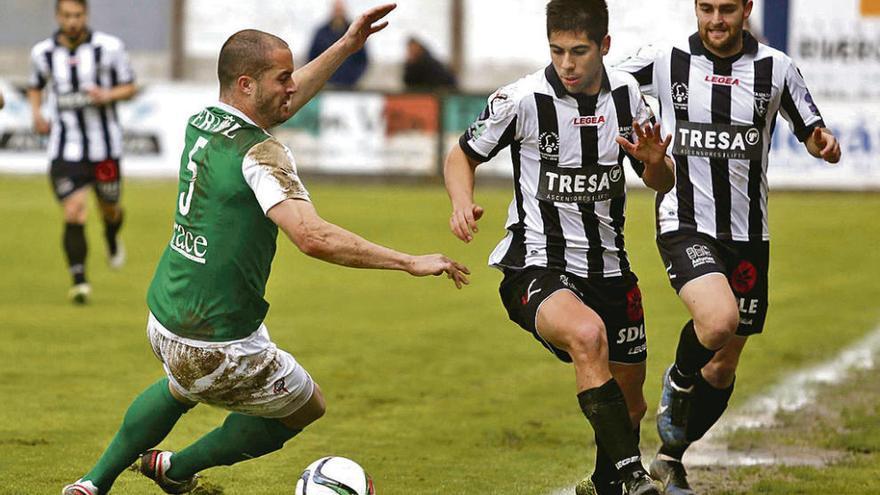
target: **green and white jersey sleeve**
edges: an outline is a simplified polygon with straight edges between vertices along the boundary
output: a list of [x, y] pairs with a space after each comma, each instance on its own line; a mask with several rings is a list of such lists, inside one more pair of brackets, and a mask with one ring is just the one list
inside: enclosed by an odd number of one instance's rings
[[308, 192], [298, 176], [295, 161], [290, 149], [279, 142], [273, 137], [253, 146], [246, 154], [242, 163], [242, 173], [245, 180], [252, 190], [264, 213], [280, 202], [289, 199], [310, 200]]
[[175, 215], [170, 240], [161, 258], [147, 296], [149, 309], [165, 328], [181, 337], [210, 342], [237, 340], [246, 337], [259, 328], [270, 306], [263, 296], [275, 253], [278, 228], [265, 214], [271, 207], [286, 199], [309, 200], [308, 193], [297, 175], [294, 159], [289, 150], [234, 107], [218, 103], [191, 117], [186, 128], [185, 145], [181, 155]]

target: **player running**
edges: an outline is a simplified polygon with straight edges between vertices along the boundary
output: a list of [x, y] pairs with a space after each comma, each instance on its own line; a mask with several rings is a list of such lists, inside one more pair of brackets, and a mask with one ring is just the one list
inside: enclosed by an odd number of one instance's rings
[[754, 8], [752, 0], [695, 0], [698, 32], [671, 47], [644, 49], [618, 67], [633, 74], [644, 92], [658, 98], [662, 111], [663, 129], [673, 132], [676, 184], [672, 191], [657, 196], [658, 247], [672, 285], [692, 316], [681, 332], [674, 362], [664, 374], [657, 424], [663, 445], [651, 466], [651, 474], [664, 482], [666, 494], [693, 495], [681, 460], [689, 445], [703, 436], [721, 416], [733, 391], [737, 364], [749, 336], [762, 333], [767, 313], [769, 252], [767, 167], [771, 136], [780, 112], [811, 155], [836, 164], [842, 154], [836, 137], [827, 128], [799, 71], [787, 54], [760, 43], [742, 27]]
[[607, 5], [604, 0], [551, 0], [547, 5], [547, 32], [552, 64], [492, 93], [485, 110], [446, 157], [445, 181], [453, 209], [449, 224], [454, 235], [466, 243], [472, 240], [483, 212], [473, 198], [475, 168], [509, 145], [513, 161], [514, 197], [508, 210], [507, 234], [490, 256], [489, 263], [504, 272], [499, 294], [510, 317], [562, 361], [574, 364], [578, 403], [595, 431], [597, 449], [595, 472], [577, 486], [577, 494], [621, 494], [622, 484], [629, 495], [658, 493], [640, 460], [638, 427], [647, 407], [642, 391], [645, 375], [646, 343], [641, 294], [624, 247], [624, 229], [626, 193], [623, 163], [626, 155], [646, 185], [662, 193], [673, 187], [672, 160], [665, 154], [671, 138], [662, 139], [632, 76], [607, 72], [602, 61], [610, 46]]

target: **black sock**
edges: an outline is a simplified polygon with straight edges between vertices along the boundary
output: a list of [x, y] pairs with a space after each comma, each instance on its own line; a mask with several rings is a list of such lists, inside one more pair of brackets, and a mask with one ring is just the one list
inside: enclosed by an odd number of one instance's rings
[[105, 237], [108, 247], [111, 256], [116, 254], [118, 248], [117, 239], [117, 235], [123, 223], [123, 213], [120, 209], [120, 213], [118, 217], [115, 221], [110, 221], [105, 218], [104, 225], [105, 223]]
[[701, 438], [720, 418], [727, 407], [734, 389], [735, 381], [729, 387], [722, 389], [717, 389], [707, 382], [700, 373], [695, 384], [695, 389], [687, 425], [687, 438], [689, 442], [693, 442]]
[[[603, 495], [604, 491], [620, 481], [620, 478], [612, 460], [600, 443], [597, 434], [596, 439], [596, 457], [594, 470], [591, 477], [597, 489], [599, 495]], [[619, 495], [619, 488], [617, 492]]]
[[686, 323], [681, 332], [676, 354], [675, 364], [672, 369], [670, 374], [672, 379], [675, 384], [683, 388], [690, 387], [694, 382], [699, 371], [713, 358], [717, 350], [711, 350], [704, 347], [697, 337], [692, 319]]
[[63, 238], [63, 245], [68, 262], [69, 270], [73, 278], [73, 284], [86, 283], [85, 272], [85, 261], [87, 253], [87, 248], [86, 239], [84, 233], [84, 224], [66, 223]]
[[593, 427], [597, 440], [597, 445], [602, 447], [616, 470], [621, 479], [627, 479], [644, 472], [637, 443], [634, 438], [632, 426], [624, 397], [621, 390], [613, 378], [601, 386], [583, 391], [578, 394], [578, 401], [583, 412]]

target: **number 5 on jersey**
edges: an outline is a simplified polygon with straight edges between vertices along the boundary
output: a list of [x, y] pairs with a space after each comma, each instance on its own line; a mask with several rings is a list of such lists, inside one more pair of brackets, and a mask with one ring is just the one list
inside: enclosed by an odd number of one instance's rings
[[178, 211], [182, 216], [186, 216], [190, 210], [194, 187], [195, 182], [198, 174], [198, 166], [194, 158], [196, 153], [208, 144], [208, 139], [200, 135], [188, 155], [188, 163], [186, 168], [192, 173], [189, 183], [187, 191], [180, 193], [178, 205]]

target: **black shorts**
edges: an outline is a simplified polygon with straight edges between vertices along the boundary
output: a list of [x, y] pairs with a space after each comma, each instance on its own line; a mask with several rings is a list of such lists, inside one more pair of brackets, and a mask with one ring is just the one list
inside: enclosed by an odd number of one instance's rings
[[50, 172], [50, 180], [55, 196], [61, 202], [72, 193], [87, 185], [94, 184], [96, 194], [101, 201], [108, 203], [118, 203], [121, 191], [121, 177], [119, 159], [109, 159], [97, 162], [84, 161], [80, 162], [71, 162], [59, 159], [51, 161]]
[[705, 234], [693, 232], [678, 232], [659, 235], [657, 240], [658, 248], [672, 286], [678, 293], [687, 282], [711, 273], [720, 273], [726, 276], [738, 303], [740, 315], [740, 323], [736, 335], [745, 336], [761, 333], [766, 319], [768, 303], [769, 241], [735, 241], [719, 240]]
[[521, 270], [506, 270], [499, 289], [502, 301], [510, 319], [528, 332], [559, 359], [565, 362], [572, 362], [570, 355], [565, 351], [554, 346], [542, 338], [536, 330], [536, 320], [539, 308], [544, 301], [559, 290], [569, 290], [600, 316], [606, 328], [609, 351], [609, 361], [630, 364], [645, 362], [647, 355], [647, 349], [642, 301], [637, 277], [632, 273], [617, 277], [602, 279], [585, 279], [572, 274], [540, 267], [528, 267]]

